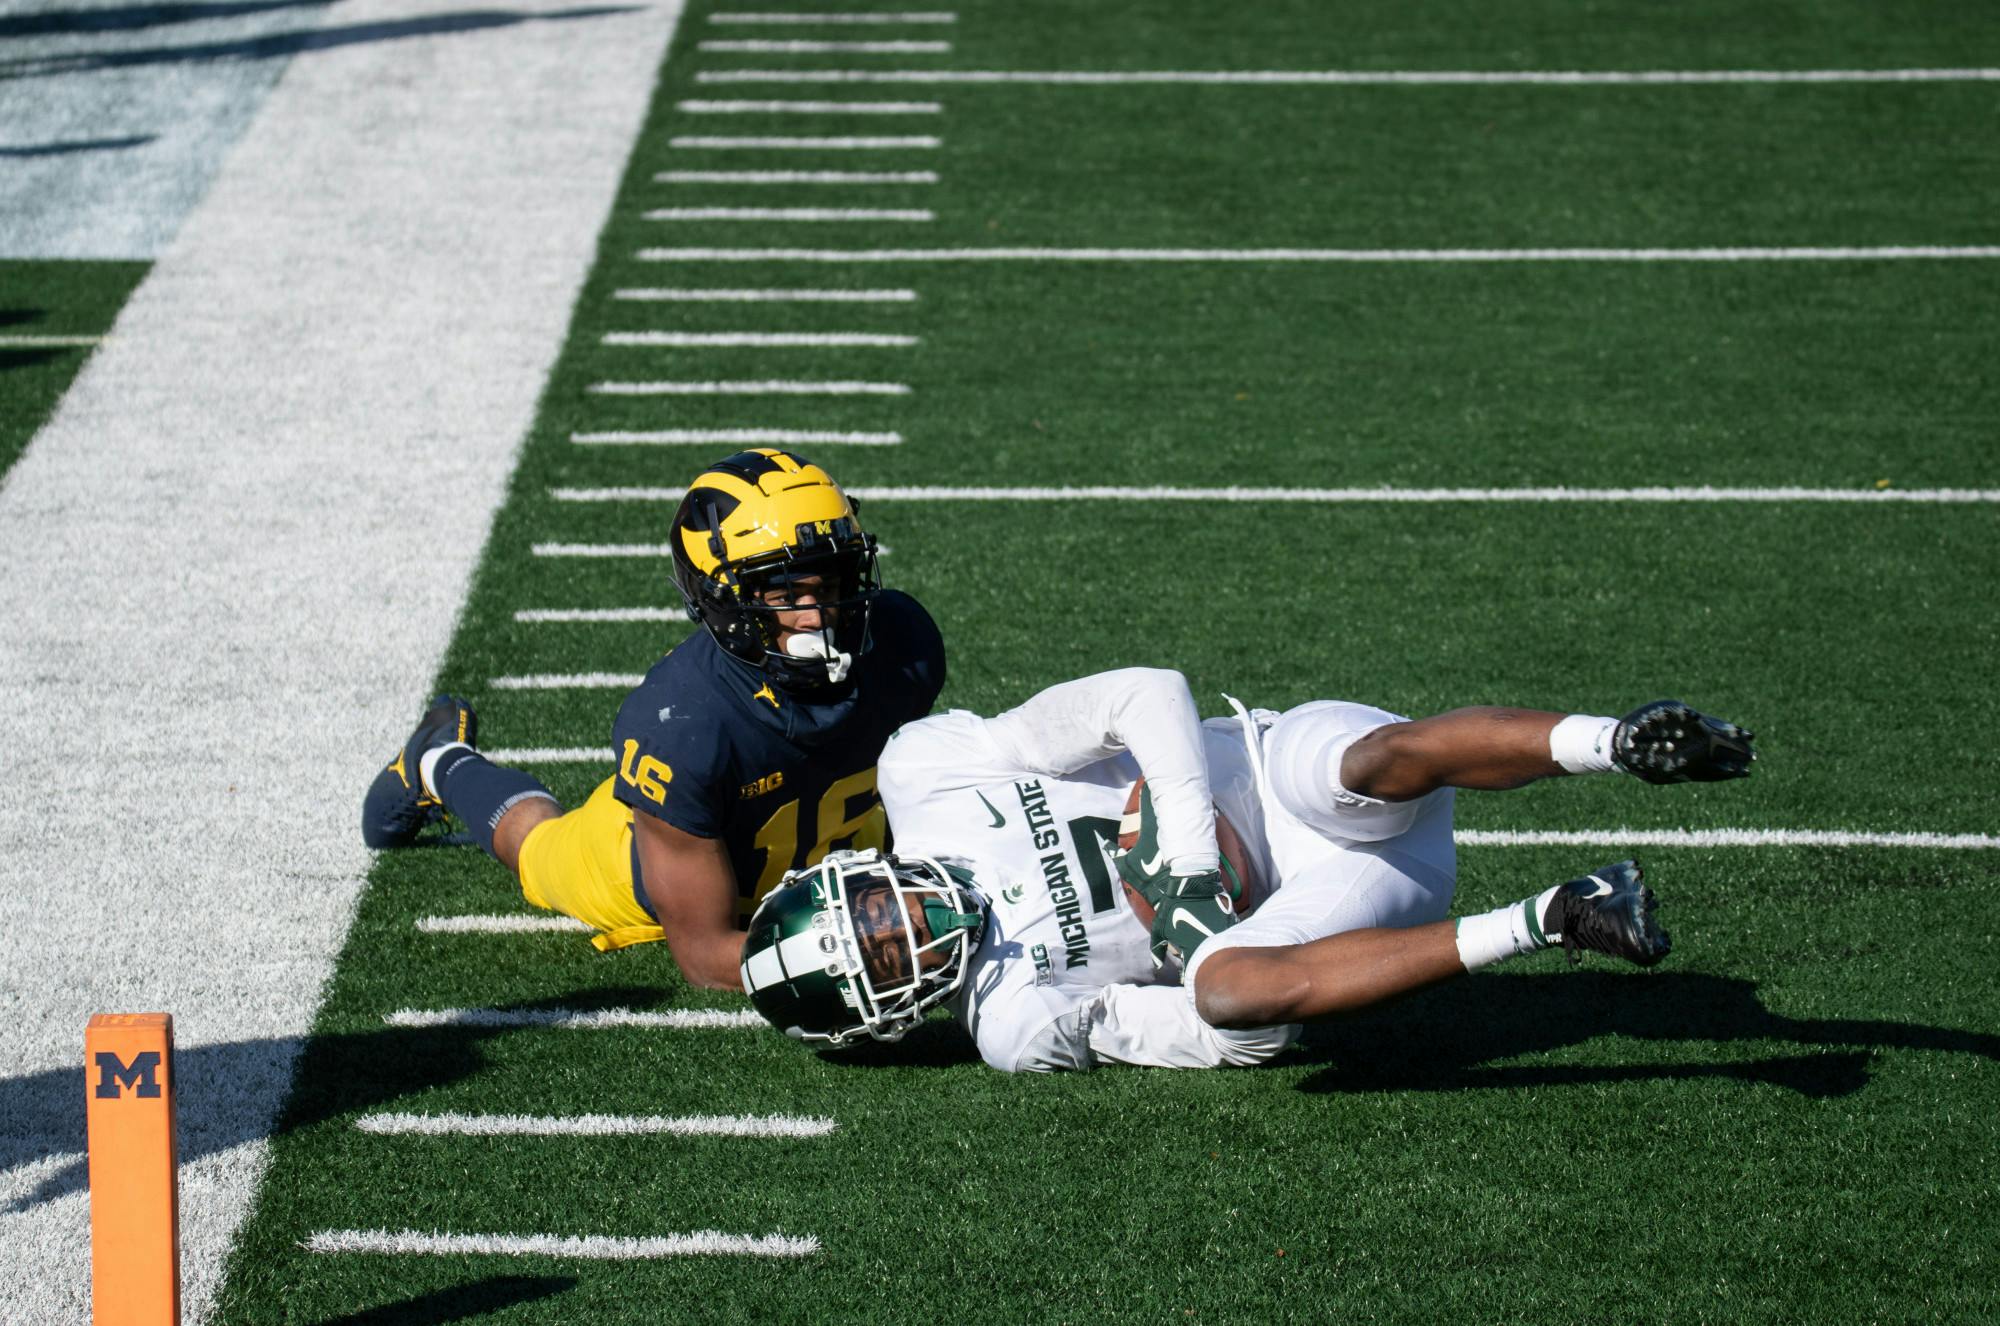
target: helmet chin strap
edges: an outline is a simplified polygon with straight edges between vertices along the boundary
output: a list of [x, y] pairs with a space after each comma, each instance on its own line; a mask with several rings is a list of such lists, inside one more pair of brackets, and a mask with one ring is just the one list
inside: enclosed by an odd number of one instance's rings
[[787, 656], [798, 659], [824, 659], [829, 684], [838, 684], [846, 679], [853, 665], [853, 655], [835, 650], [825, 633], [800, 631], [787, 638], [784, 651]]

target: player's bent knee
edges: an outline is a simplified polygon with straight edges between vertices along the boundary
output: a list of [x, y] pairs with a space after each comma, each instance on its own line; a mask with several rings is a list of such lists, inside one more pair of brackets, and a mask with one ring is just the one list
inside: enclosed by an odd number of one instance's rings
[[1220, 1030], [1249, 1030], [1287, 1022], [1286, 1011], [1296, 1000], [1295, 982], [1279, 949], [1245, 947], [1225, 949], [1206, 958], [1196, 971], [1194, 994], [1195, 1009], [1205, 1023]]

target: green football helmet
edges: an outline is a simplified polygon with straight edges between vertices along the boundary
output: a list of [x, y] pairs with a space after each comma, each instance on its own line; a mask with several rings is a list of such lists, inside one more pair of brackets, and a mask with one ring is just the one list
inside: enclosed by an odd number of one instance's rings
[[742, 985], [758, 1012], [793, 1038], [839, 1046], [865, 1035], [879, 1041], [897, 1041], [962, 986], [986, 926], [987, 904], [966, 875], [929, 858], [887, 856], [872, 850], [833, 852], [817, 865], [789, 873], [763, 900], [750, 920], [741, 969]]

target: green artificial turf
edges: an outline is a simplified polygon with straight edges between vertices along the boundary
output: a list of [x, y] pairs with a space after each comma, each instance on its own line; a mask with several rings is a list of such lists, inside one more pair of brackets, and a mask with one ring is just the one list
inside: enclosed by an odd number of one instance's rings
[[[762, 1032], [404, 1030], [383, 1025], [390, 1010], [469, 1006], [743, 1007], [739, 997], [687, 990], [659, 946], [599, 956], [579, 937], [422, 935], [418, 916], [523, 909], [503, 870], [469, 848], [385, 854], [363, 899], [220, 1299], [221, 1322], [1657, 1321], [1987, 1321], [2000, 1311], [1992, 1157], [2000, 1147], [1999, 860], [1992, 851], [1682, 847], [1642, 852], [1677, 950], [1652, 973], [1543, 955], [1316, 1032], [1263, 1071], [1012, 1078], [987, 1070], [943, 1020], [896, 1047], [825, 1056]], [[899, 431], [899, 448], [803, 448], [851, 485], [1996, 488], [1993, 263], [1348, 266], [650, 263], [642, 246], [1598, 246], [1991, 243], [1992, 85], [1386, 89], [720, 88], [695, 83], [696, 69], [815, 66], [814, 57], [701, 55], [709, 8], [691, 7], [440, 679], [478, 701], [489, 746], [605, 747], [618, 690], [495, 690], [495, 676], [641, 670], [687, 627], [516, 623], [517, 609], [670, 604], [665, 560], [535, 558], [534, 543], [659, 543], [670, 503], [557, 501], [552, 488], [682, 485], [719, 447], [581, 448], [578, 430], [751, 427]], [[945, 629], [952, 676], [942, 703], [990, 712], [1062, 678], [1129, 663], [1178, 665], [1212, 714], [1223, 690], [1271, 708], [1333, 695], [1415, 713], [1488, 702], [1610, 713], [1670, 693], [1755, 727], [1763, 760], [1747, 784], [1664, 788], [1590, 778], [1459, 800], [1464, 829], [1775, 828], [1992, 833], [2000, 511], [1985, 505], [879, 501], [866, 505], [890, 583], [918, 593]], [[1851, 68], [1996, 64], [2000, 23], [1965, 6], [1298, 4], [962, 6], [942, 68]], [[827, 195], [653, 183], [662, 168], [828, 166], [786, 153], [720, 162], [666, 146], [672, 133], [779, 132], [778, 119], [698, 123], [674, 108], [686, 96], [940, 98], [939, 134], [940, 185]], [[817, 1234], [823, 1249], [800, 1261], [331, 1256], [300, 1249], [311, 1232], [352, 1227], [496, 1234]], [[353, 1119], [384, 1110], [487, 1113], [804, 1113], [839, 1121], [825, 1140], [424, 1138], [365, 1135]], [[1601, 863], [1615, 848], [1462, 848], [1458, 910], [1490, 908]], [[743, 350], [607, 348], [607, 330], [873, 330], [920, 336], [912, 348]], [[646, 221], [662, 205], [935, 207], [939, 221], [905, 230]], [[796, 378], [905, 382], [909, 397], [606, 398], [600, 380]], [[617, 301], [620, 288], [706, 286], [914, 288], [915, 303], [727, 305]], [[582, 763], [539, 770], [571, 805], [609, 771]]]
[[[0, 338], [75, 336], [100, 336], [108, 332], [119, 308], [150, 267], [144, 262], [41, 260], [0, 260]], [[0, 345], [0, 476], [4, 476], [46, 419], [91, 352], [91, 347]]]

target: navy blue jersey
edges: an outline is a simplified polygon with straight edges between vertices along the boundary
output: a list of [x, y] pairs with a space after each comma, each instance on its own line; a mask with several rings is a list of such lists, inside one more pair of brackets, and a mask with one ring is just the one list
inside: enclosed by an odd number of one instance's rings
[[[871, 613], [871, 647], [855, 661], [850, 683], [821, 698], [777, 689], [760, 669], [724, 652], [705, 629], [683, 641], [656, 663], [622, 705], [611, 732], [619, 768], [614, 792], [620, 802], [694, 835], [724, 841], [745, 912], [789, 870], [816, 862], [835, 848], [883, 846], [887, 822], [876, 791], [875, 765], [888, 738], [900, 725], [927, 715], [944, 682], [945, 664], [941, 635], [924, 609], [906, 593], [883, 591]], [[634, 838], [634, 894], [649, 911]]]

